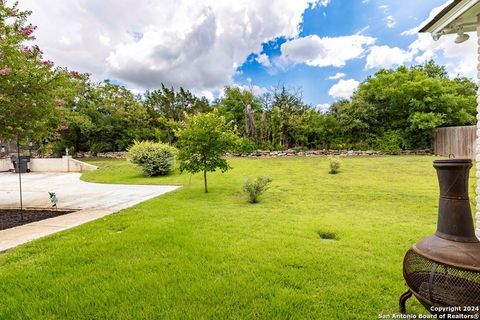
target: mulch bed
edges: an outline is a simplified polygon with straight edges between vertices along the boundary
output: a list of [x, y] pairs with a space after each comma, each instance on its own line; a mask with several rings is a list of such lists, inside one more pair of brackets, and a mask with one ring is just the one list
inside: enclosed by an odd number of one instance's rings
[[35, 209], [24, 209], [22, 212], [18, 209], [0, 209], [0, 230], [3, 230], [26, 224], [62, 215], [69, 213], [74, 212], [73, 210], [53, 210], [45, 209], [47, 210]]

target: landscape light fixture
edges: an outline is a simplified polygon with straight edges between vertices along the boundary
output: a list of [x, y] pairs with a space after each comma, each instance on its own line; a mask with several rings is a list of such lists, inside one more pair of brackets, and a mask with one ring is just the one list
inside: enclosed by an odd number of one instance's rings
[[466, 24], [463, 24], [465, 25], [450, 27], [452, 28], [447, 28], [439, 32], [433, 33], [431, 35], [434, 41], [438, 41], [443, 35], [448, 34], [452, 32], [457, 31], [457, 36], [454, 43], [458, 44], [462, 43], [466, 41], [470, 38], [468, 34], [466, 34], [463, 27], [466, 26], [470, 26]]
[[455, 43], [458, 44], [462, 43], [468, 40], [469, 39], [469, 35], [465, 33], [462, 27], [460, 27], [457, 33], [457, 36], [455, 40]]
[[442, 36], [448, 33], [452, 29], [448, 28], [447, 29], [443, 29], [443, 30], [439, 32], [433, 33], [431, 35], [434, 41], [438, 41], [440, 38]]
[[3, 144], [0, 148], [0, 152], [5, 153], [6, 149], [5, 151], [5, 147]]
[[443, 34], [444, 33], [432, 33], [432, 37], [434, 41], [438, 41]]

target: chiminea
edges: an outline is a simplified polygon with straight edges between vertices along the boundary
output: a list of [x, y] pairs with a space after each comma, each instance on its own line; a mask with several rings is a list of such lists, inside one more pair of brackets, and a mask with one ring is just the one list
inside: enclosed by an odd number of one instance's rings
[[403, 275], [409, 290], [400, 297], [400, 312], [405, 313], [405, 302], [413, 293], [429, 312], [436, 314], [478, 315], [480, 306], [480, 243], [475, 233], [468, 194], [468, 177], [472, 162], [468, 159], [447, 159], [443, 160], [436, 160], [433, 165], [436, 170], [440, 188], [437, 229], [436, 233], [417, 242], [405, 255], [403, 265]]

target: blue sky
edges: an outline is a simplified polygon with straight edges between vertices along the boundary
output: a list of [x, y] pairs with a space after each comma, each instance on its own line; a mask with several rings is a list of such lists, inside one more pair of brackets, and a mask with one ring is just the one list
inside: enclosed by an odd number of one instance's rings
[[[409, 45], [416, 39], [416, 35], [400, 35], [405, 31], [416, 27], [429, 16], [430, 10], [445, 3], [443, 0], [415, 1], [376, 1], [372, 0], [367, 3], [359, 1], [333, 1], [326, 7], [319, 6], [305, 10], [300, 36], [317, 35], [321, 37], [334, 37], [350, 35], [359, 33], [376, 38], [376, 44], [397, 47], [407, 50]], [[263, 66], [250, 56], [248, 60], [238, 69], [242, 72], [235, 76], [235, 82], [247, 86], [251, 83], [266, 88], [283, 83], [289, 87], [302, 88], [305, 100], [313, 105], [332, 102], [336, 99], [328, 95], [329, 88], [339, 80], [329, 80], [328, 77], [340, 73], [345, 73], [344, 79], [355, 79], [361, 82], [380, 68], [378, 67], [367, 70], [365, 66], [366, 53], [361, 57], [347, 61], [345, 67], [316, 67], [303, 64], [296, 64], [289, 67], [285, 70], [272, 70]], [[285, 42], [285, 38], [280, 38], [263, 45], [263, 53], [272, 58], [280, 55], [279, 45]], [[393, 17], [395, 24], [389, 28], [386, 20], [389, 15]], [[445, 63], [447, 59], [440, 54], [435, 59], [440, 63]], [[405, 62], [408, 65], [416, 62]]]
[[325, 110], [331, 102], [344, 98], [348, 98], [365, 78], [380, 69], [421, 63], [431, 58], [446, 66], [450, 75], [475, 76], [476, 52], [475, 36], [459, 46], [453, 43], [454, 36], [445, 36], [436, 42], [427, 34], [417, 34], [418, 27], [430, 16], [434, 15], [448, 0], [402, 0], [240, 0], [236, 1], [224, 0], [101, 0], [22, 0], [19, 5], [33, 12], [29, 20], [38, 27], [35, 33], [36, 41], [45, 53], [45, 58], [53, 61], [58, 65], [82, 72], [90, 73], [95, 81], [107, 79], [124, 85], [136, 93], [159, 88], [163, 84], [176, 88], [182, 87], [211, 99], [219, 96], [226, 85], [242, 86], [260, 94], [280, 84], [296, 89], [301, 88], [306, 102]]

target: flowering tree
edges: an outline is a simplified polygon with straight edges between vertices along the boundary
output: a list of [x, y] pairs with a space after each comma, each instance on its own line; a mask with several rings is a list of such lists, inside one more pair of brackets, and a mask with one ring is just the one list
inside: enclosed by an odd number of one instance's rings
[[69, 73], [66, 69], [54, 68], [53, 62], [46, 60], [42, 60], [42, 53], [38, 46], [31, 44], [35, 27], [26, 21], [31, 12], [18, 10], [18, 2], [9, 7], [4, 0], [0, 0], [0, 139], [13, 139], [23, 140], [27, 138], [39, 139], [43, 138], [53, 131], [57, 131], [61, 120], [60, 114], [67, 104], [71, 102], [75, 92], [75, 78], [80, 76], [76, 73]]

